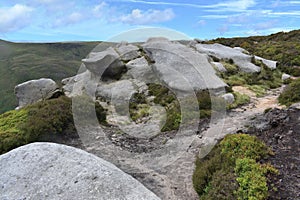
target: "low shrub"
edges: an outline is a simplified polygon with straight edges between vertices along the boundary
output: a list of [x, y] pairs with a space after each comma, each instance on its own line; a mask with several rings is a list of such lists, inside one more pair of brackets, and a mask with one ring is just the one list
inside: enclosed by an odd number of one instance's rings
[[212, 150], [205, 158], [201, 159], [197, 158], [196, 163], [196, 167], [193, 176], [193, 185], [201, 200], [212, 199], [262, 199], [267, 199], [268, 193], [267, 179], [269, 173], [278, 173], [278, 171], [272, 166], [268, 164], [266, 165], [257, 162], [272, 153], [268, 147], [258, 139], [256, 137], [244, 134], [234, 134], [232, 135], [228, 135], [220, 142]]
[[235, 98], [235, 99], [234, 103], [227, 105], [227, 108], [230, 109], [236, 108], [243, 105], [250, 103], [250, 97], [244, 94], [242, 94], [238, 92], [233, 92], [233, 94]]
[[[14, 110], [0, 115], [0, 154], [4, 153], [19, 146], [38, 141], [51, 141], [55, 136], [68, 138], [73, 137], [78, 137], [74, 123], [72, 111], [72, 100], [64, 96], [57, 98], [39, 102], [25, 107], [19, 110]], [[96, 111], [97, 118], [101, 123], [105, 124], [106, 116], [105, 110], [98, 104], [93, 104]], [[83, 106], [81, 109], [87, 111]]]
[[295, 79], [297, 80], [293, 80], [284, 90], [280, 95], [278, 99], [280, 104], [287, 105], [285, 106], [290, 106], [291, 104], [296, 103], [300, 101], [300, 79]]

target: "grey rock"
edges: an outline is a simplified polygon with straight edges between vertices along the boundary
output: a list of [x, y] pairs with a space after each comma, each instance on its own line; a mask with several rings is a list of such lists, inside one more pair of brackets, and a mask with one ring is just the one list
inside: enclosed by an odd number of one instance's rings
[[119, 105], [124, 104], [129, 105], [128, 103], [132, 95], [137, 92], [137, 90], [134, 84], [129, 80], [119, 80], [121, 81], [114, 82], [107, 84], [104, 83], [100, 84], [99, 85], [96, 92], [96, 97], [101, 99], [103, 98], [107, 101], [111, 102], [111, 103]]
[[117, 53], [118, 53], [123, 61], [129, 61], [134, 59], [140, 56], [139, 49], [138, 47], [131, 44], [123, 43], [122, 43], [116, 47], [116, 49]]
[[277, 68], [277, 61], [270, 60], [262, 58], [263, 57], [255, 56], [255, 59], [258, 60], [262, 61], [267, 67], [273, 70]]
[[229, 93], [222, 95], [222, 99], [223, 97], [224, 99], [226, 102], [226, 103], [230, 104], [234, 103], [235, 99], [234, 95], [232, 93]]
[[114, 165], [100, 158], [79, 149], [58, 144], [50, 143], [33, 143], [28, 145], [20, 147], [0, 156], [0, 193], [1, 199], [9, 200], [22, 199], [68, 200], [73, 199], [84, 200], [88, 199], [103, 200], [156, 200], [160, 199], [155, 194], [150, 191], [134, 178], [120, 170]]
[[127, 69], [128, 67], [127, 75], [134, 79], [139, 79], [137, 80], [148, 82], [148, 83], [153, 82], [156, 80], [156, 77], [153, 71], [151, 66], [148, 65], [148, 61], [144, 58], [146, 57], [142, 57], [140, 58], [139, 58], [132, 60], [126, 64]]
[[218, 62], [211, 62], [211, 64], [213, 64], [219, 72], [227, 72], [226, 68], [224, 67], [222, 63]]
[[237, 66], [238, 66], [241, 71], [250, 73], [259, 72], [260, 72], [260, 67], [255, 65], [251, 62], [252, 58], [252, 56], [243, 53], [236, 49], [219, 44], [197, 44], [196, 47], [197, 50], [202, 53], [208, 54], [208, 55], [216, 57], [220, 59], [232, 59]]
[[213, 68], [207, 59], [206, 55], [200, 53], [184, 45], [180, 44], [176, 42], [171, 42], [164, 38], [152, 38], [142, 45], [143, 49], [147, 53], [151, 60], [154, 60], [155, 62], [152, 66], [152, 68], [157, 77], [170, 88], [177, 91], [182, 92], [188, 92], [192, 90], [215, 89], [225, 87], [226, 85], [222, 80], [217, 77]]
[[234, 47], [232, 48], [241, 52], [241, 53], [248, 54], [249, 56], [250, 53], [246, 50], [244, 48], [238, 47]]
[[115, 79], [115, 78], [120, 76], [124, 71], [125, 70], [125, 66], [121, 59], [120, 55], [111, 47], [110, 47], [104, 51], [100, 52], [96, 52], [90, 53], [89, 57], [85, 59], [82, 60], [87, 69], [93, 73], [94, 74], [103, 77]]
[[15, 93], [18, 100], [18, 108], [20, 108], [30, 104], [32, 104], [39, 101], [48, 99], [61, 92], [58, 85], [51, 79], [41, 78], [42, 79], [35, 80], [31, 80], [20, 84], [15, 87]]
[[63, 87], [63, 91], [66, 96], [71, 97], [79, 96], [83, 94], [88, 94], [86, 95], [94, 96], [99, 80], [100, 82], [99, 78], [94, 78], [92, 74], [89, 70], [86, 70], [85, 72], [78, 74], [75, 76], [67, 78], [62, 80]]
[[284, 81], [292, 77], [288, 74], [284, 73], [282, 75], [282, 80]]

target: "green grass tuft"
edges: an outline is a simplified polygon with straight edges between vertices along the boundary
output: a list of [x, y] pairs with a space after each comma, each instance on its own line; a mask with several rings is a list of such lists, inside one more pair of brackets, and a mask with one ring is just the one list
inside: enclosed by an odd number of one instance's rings
[[234, 134], [232, 135], [228, 135], [219, 143], [212, 150], [205, 158], [196, 160], [196, 167], [193, 176], [193, 181], [194, 187], [201, 200], [212, 199], [255, 199], [260, 200], [267, 199], [268, 195], [267, 178], [268, 173], [278, 173], [278, 171], [272, 166], [268, 164], [260, 164], [258, 160], [265, 158], [272, 153], [268, 147], [254, 136], [243, 134]]
[[284, 90], [280, 95], [278, 99], [280, 104], [282, 104], [288, 106], [289, 106], [294, 103], [300, 102], [300, 79], [296, 79], [298, 80], [293, 80]]

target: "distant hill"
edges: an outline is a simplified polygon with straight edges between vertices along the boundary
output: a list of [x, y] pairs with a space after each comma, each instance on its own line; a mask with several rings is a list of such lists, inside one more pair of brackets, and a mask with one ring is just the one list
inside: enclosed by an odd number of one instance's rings
[[86, 57], [88, 54], [99, 42], [85, 42], [63, 43], [14, 43], [0, 40], [0, 114], [8, 110], [14, 109], [17, 104], [14, 92], [14, 86], [28, 80], [44, 77], [49, 77], [56, 81], [60, 82], [61, 79], [75, 75], [81, 64], [81, 59]]
[[239, 38], [219, 38], [212, 40], [208, 41], [208, 43], [220, 43], [229, 46], [233, 47], [235, 46], [239, 46], [247, 50], [251, 53], [265, 58], [278, 61], [279, 67], [281, 70], [287, 73], [292, 74], [296, 76], [300, 76], [300, 30], [295, 30], [288, 32], [281, 32], [267, 36], [237, 37]]

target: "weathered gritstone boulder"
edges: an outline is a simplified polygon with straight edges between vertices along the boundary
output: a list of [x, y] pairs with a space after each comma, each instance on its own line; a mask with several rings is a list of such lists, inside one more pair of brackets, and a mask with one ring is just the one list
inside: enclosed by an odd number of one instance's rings
[[186, 46], [176, 42], [172, 42], [164, 38], [152, 38], [142, 45], [144, 51], [148, 54], [149, 58], [155, 62], [152, 66], [152, 68], [157, 77], [170, 88], [177, 91], [184, 92], [189, 92], [192, 90], [217, 89], [225, 87], [226, 85], [220, 78], [216, 76], [214, 69], [208, 61], [207, 56], [196, 51]]
[[146, 57], [142, 57], [140, 58], [139, 58], [132, 60], [126, 64], [126, 66], [128, 70], [126, 74], [130, 77], [138, 80], [148, 82], [148, 83], [153, 82], [157, 78], [154, 73], [151, 66], [148, 65], [148, 61], [144, 58]]
[[243, 53], [239, 50], [229, 47], [219, 44], [196, 44], [195, 46], [196, 48], [199, 52], [207, 54], [211, 56], [217, 57], [219, 59], [228, 59], [226, 60], [232, 59], [237, 66], [239, 67], [241, 71], [250, 73], [259, 72], [260, 72], [260, 67], [259, 67], [255, 65], [251, 62], [252, 58], [252, 56]]
[[137, 90], [134, 84], [129, 80], [121, 80], [119, 81], [107, 84], [99, 84], [98, 88], [97, 86], [96, 97], [97, 97], [105, 99], [106, 101], [111, 102], [118, 105], [123, 104], [129, 105], [129, 101], [132, 95], [137, 92]]
[[262, 61], [267, 67], [273, 70], [277, 68], [277, 61], [274, 61], [262, 58], [263, 57], [255, 56], [255, 59], [258, 60]]
[[115, 200], [119, 199], [130, 200], [158, 200], [159, 198], [131, 176], [125, 173], [112, 164], [100, 158], [79, 149], [58, 144], [50, 143], [33, 143], [28, 145], [18, 148], [0, 156], [0, 199], [10, 200], [23, 199], [67, 200], [71, 199], [84, 200], [90, 199], [101, 200]]
[[66, 96], [70, 97], [74, 97], [79, 96], [83, 94], [89, 94], [92, 96], [93, 96], [95, 92], [94, 89], [97, 85], [99, 80], [95, 79], [92, 77], [92, 73], [88, 70], [85, 71], [85, 72], [78, 74], [75, 76], [67, 78], [62, 80], [63, 87], [62, 88]]
[[32, 104], [39, 101], [48, 99], [56, 95], [59, 95], [61, 92], [58, 85], [51, 79], [41, 78], [42, 79], [35, 80], [31, 80], [18, 85], [15, 88], [15, 93], [18, 100], [18, 108], [20, 108], [30, 104]]
[[112, 47], [108, 47], [105, 51], [99, 52], [94, 52], [90, 53], [88, 58], [82, 60], [88, 70], [92, 72], [93, 74], [106, 78], [116, 79], [122, 75], [126, 68], [119, 54]]
[[224, 67], [222, 63], [218, 62], [211, 62], [211, 64], [213, 64], [219, 72], [227, 72], [226, 68]]
[[125, 43], [119, 43], [121, 44], [117, 45], [116, 50], [117, 52], [120, 56], [123, 61], [129, 61], [139, 57], [140, 56], [139, 49], [138, 47], [131, 44]]
[[284, 81], [291, 78], [292, 77], [288, 74], [284, 73], [282, 75], [282, 80]]
[[232, 93], [229, 93], [222, 95], [222, 97], [226, 102], [227, 103], [231, 104], [234, 103], [235, 99], [234, 95]]

